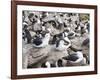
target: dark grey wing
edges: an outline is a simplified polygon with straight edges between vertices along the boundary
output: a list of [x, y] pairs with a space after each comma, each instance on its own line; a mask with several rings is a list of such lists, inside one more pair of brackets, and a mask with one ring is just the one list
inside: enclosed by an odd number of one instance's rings
[[66, 57], [63, 57], [63, 59], [71, 61], [76, 61], [79, 57], [78, 58], [77, 54], [72, 54]]
[[87, 39], [86, 39], [83, 41], [82, 46], [84, 46], [88, 45], [90, 41], [88, 37]]
[[33, 40], [33, 44], [37, 45], [37, 46], [41, 44], [42, 44], [42, 40], [41, 39], [37, 37], [37, 38]]

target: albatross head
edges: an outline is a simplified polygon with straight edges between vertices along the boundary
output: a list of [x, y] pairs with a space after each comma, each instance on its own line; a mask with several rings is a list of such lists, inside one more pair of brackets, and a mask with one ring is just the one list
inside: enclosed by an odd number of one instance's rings
[[83, 58], [83, 53], [81, 51], [77, 51], [76, 53], [79, 58]]

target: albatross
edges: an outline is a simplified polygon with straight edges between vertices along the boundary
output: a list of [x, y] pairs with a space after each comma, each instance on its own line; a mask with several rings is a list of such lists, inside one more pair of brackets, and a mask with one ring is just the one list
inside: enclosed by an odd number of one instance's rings
[[78, 51], [74, 53], [69, 55], [70, 56], [63, 57], [63, 59], [68, 61], [68, 64], [72, 65], [77, 66], [81, 65], [86, 64], [86, 59], [83, 57], [83, 53], [80, 51]]
[[39, 48], [40, 47], [44, 47], [48, 45], [50, 38], [50, 33], [48, 32], [49, 33], [42, 34], [42, 33], [38, 35], [40, 36], [36, 36], [34, 40], [33, 38], [33, 46]]

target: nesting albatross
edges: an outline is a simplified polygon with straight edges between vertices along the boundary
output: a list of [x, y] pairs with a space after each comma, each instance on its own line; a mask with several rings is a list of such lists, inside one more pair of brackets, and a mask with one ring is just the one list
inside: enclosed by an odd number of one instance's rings
[[69, 55], [69, 56], [64, 57], [62, 58], [68, 61], [67, 65], [68, 63], [69, 67], [70, 65], [73, 66], [78, 66], [86, 64], [86, 60], [83, 56], [83, 53], [80, 51], [78, 51], [74, 53]]

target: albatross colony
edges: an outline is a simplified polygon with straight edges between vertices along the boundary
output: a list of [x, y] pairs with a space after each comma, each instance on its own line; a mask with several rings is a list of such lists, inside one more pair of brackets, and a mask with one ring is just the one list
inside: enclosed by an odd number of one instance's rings
[[22, 62], [23, 68], [45, 68], [60, 67], [79, 66], [84, 66], [89, 65], [90, 60], [89, 57], [89, 36], [90, 24], [89, 22], [90, 18], [89, 14], [79, 13], [69, 13], [51, 12], [46, 12], [40, 11], [42, 12], [34, 11], [23, 11], [22, 18], [22, 47], [23, 51]]

